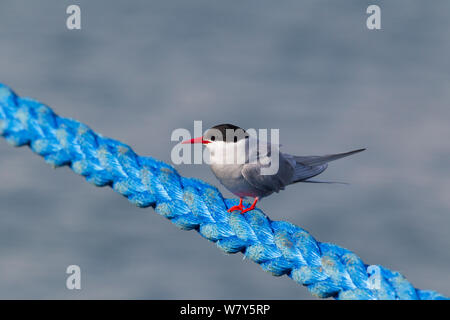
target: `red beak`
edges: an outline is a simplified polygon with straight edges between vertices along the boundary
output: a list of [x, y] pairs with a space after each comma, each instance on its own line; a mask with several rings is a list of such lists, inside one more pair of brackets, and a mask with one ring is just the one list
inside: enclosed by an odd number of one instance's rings
[[198, 137], [193, 139], [187, 140], [182, 142], [182, 144], [192, 144], [199, 143], [206, 144], [210, 143], [210, 141], [204, 140], [203, 137]]

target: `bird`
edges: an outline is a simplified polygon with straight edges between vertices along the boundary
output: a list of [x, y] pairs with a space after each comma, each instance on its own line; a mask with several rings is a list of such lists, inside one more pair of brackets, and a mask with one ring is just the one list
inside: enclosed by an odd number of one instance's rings
[[[266, 142], [249, 133], [245, 130], [235, 125], [227, 123], [214, 126], [207, 130], [203, 136], [183, 141], [182, 144], [191, 144], [200, 143], [206, 146], [210, 155], [209, 163], [212, 171], [221, 184], [240, 199], [239, 204], [228, 209], [228, 212], [238, 211], [242, 214], [255, 209], [257, 203], [260, 199], [285, 189], [286, 186], [301, 182], [320, 183], [334, 183], [327, 181], [316, 181], [310, 179], [320, 174], [327, 169], [329, 162], [367, 150], [363, 148], [343, 153], [331, 154], [320, 156], [298, 156], [281, 152], [278, 144]], [[268, 171], [273, 164], [274, 159], [278, 160], [278, 167], [276, 171], [265, 175], [264, 170]], [[242, 200], [249, 197], [255, 199], [249, 207], [245, 208]], [[278, 154], [278, 159], [273, 156]]]

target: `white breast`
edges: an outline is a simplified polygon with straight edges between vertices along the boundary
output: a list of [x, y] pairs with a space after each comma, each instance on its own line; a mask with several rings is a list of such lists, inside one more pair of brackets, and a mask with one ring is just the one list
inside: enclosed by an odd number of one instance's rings
[[209, 163], [213, 172], [219, 181], [232, 193], [240, 197], [255, 197], [260, 195], [260, 191], [246, 181], [246, 180], [242, 174], [242, 168], [244, 164], [248, 162], [248, 139], [242, 139], [235, 143], [219, 141], [207, 144], [207, 148], [210, 154]]
[[209, 164], [214, 165], [226, 164], [229, 165], [244, 164], [247, 160], [247, 154], [246, 139], [242, 139], [235, 143], [231, 142], [216, 141], [208, 144], [206, 146], [210, 154]]

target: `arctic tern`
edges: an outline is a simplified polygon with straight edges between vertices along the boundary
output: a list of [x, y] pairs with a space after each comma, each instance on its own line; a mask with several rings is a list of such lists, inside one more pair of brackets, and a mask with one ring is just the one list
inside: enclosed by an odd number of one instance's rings
[[[259, 140], [254, 136], [247, 133], [243, 128], [230, 124], [221, 124], [208, 129], [203, 136], [181, 142], [185, 144], [198, 143], [204, 144], [210, 153], [210, 166], [217, 179], [231, 192], [240, 198], [239, 205], [231, 207], [228, 212], [238, 211], [242, 214], [254, 209], [258, 200], [275, 192], [282, 190], [288, 185], [300, 182], [322, 182], [309, 180], [323, 172], [328, 166], [328, 162], [352, 155], [366, 149], [360, 149], [349, 152], [319, 156], [297, 156], [280, 152], [278, 145]], [[272, 156], [278, 156], [278, 170], [272, 174], [264, 174], [263, 170], [269, 168], [275, 158]], [[249, 208], [244, 208], [242, 199], [247, 197], [255, 198], [253, 203]]]

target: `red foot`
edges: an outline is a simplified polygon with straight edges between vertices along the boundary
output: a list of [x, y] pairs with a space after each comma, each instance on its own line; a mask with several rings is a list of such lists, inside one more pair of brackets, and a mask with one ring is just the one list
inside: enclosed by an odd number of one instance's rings
[[258, 200], [258, 197], [256, 197], [253, 203], [250, 207], [246, 208], [243, 207], [243, 200], [241, 197], [240, 200], [239, 205], [231, 207], [226, 211], [231, 212], [239, 210], [242, 211], [239, 213], [243, 214], [246, 212], [250, 211], [254, 209], [256, 204]]

